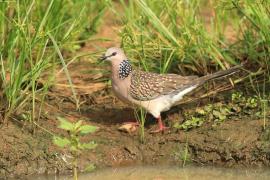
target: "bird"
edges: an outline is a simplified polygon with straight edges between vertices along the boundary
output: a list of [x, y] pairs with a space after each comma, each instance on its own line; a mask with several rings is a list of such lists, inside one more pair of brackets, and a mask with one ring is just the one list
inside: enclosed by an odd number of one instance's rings
[[111, 66], [111, 75], [112, 89], [114, 93], [119, 99], [125, 103], [134, 105], [139, 106], [143, 108], [149, 113], [153, 115], [153, 117], [157, 119], [158, 125], [158, 129], [151, 132], [155, 133], [162, 132], [168, 129], [162, 121], [161, 116], [161, 112], [167, 111], [174, 106], [183, 98], [183, 96], [210, 80], [233, 74], [241, 68], [241, 65], [237, 65], [226, 70], [222, 70], [215, 73], [199, 77], [197, 76], [183, 76], [176, 74], [161, 74], [139, 70], [133, 68], [130, 62], [122, 49], [117, 47], [110, 47], [106, 52], [99, 60], [104, 61], [110, 62]]

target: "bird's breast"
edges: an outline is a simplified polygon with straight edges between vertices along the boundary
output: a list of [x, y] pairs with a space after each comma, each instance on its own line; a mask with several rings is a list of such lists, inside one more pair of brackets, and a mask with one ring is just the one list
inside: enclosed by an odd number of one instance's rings
[[129, 99], [128, 96], [129, 98], [129, 94], [128, 92], [129, 88], [128, 88], [127, 84], [123, 83], [118, 83], [120, 82], [116, 83], [112, 82], [113, 83], [112, 85], [112, 89], [114, 93], [117, 97], [118, 98], [122, 101], [126, 103], [130, 103]]

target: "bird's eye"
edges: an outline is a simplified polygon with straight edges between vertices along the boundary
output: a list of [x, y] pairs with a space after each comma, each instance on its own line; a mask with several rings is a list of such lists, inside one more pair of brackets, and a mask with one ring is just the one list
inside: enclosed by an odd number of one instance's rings
[[113, 51], [112, 56], [114, 56], [118, 53], [114, 52]]

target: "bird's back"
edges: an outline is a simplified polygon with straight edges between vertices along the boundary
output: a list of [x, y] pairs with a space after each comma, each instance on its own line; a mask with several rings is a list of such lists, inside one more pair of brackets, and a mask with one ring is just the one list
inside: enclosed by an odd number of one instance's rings
[[199, 77], [195, 76], [182, 76], [175, 74], [160, 74], [148, 72], [134, 70], [131, 75], [130, 95], [136, 100], [145, 101], [151, 100], [163, 95], [173, 94], [183, 90], [190, 87], [194, 85], [193, 80], [197, 79]]

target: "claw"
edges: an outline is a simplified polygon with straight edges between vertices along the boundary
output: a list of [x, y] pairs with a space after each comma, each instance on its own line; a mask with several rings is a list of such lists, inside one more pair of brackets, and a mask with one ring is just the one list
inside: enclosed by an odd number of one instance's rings
[[150, 132], [153, 133], [158, 133], [163, 132], [168, 129], [170, 128], [165, 126], [164, 126], [162, 122], [160, 115], [157, 119], [158, 121], [159, 128], [156, 130]]
[[150, 132], [151, 133], [158, 133], [163, 132], [169, 129], [169, 127], [163, 126], [161, 127], [160, 127], [157, 129]]

